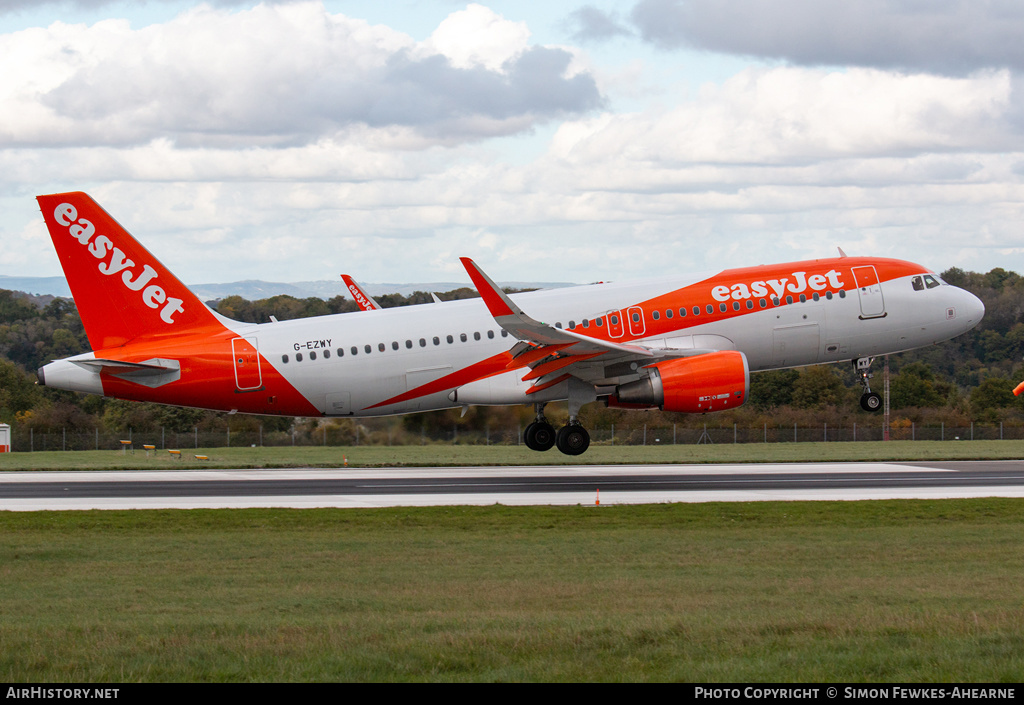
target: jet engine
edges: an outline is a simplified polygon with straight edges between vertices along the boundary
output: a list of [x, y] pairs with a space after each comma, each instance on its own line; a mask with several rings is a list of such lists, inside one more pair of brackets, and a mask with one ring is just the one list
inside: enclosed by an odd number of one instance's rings
[[749, 394], [750, 379], [748, 363], [744, 353], [737, 351], [721, 351], [696, 356], [663, 361], [647, 367], [650, 373], [649, 377], [619, 386], [607, 405], [611, 407], [638, 408], [656, 406], [666, 411], [693, 413], [701, 413], [738, 407], [745, 402]]

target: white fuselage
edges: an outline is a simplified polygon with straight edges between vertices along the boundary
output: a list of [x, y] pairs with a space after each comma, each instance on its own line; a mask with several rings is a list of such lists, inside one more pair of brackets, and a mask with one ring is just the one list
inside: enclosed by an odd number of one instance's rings
[[[262, 356], [324, 415], [383, 415], [454, 407], [447, 389], [380, 407], [375, 405], [508, 350], [517, 341], [502, 331], [480, 298], [253, 325], [230, 323], [237, 335], [255, 341]], [[984, 310], [979, 300], [970, 293], [949, 285], [914, 291], [909, 277], [881, 283], [881, 316], [876, 308], [867, 319], [862, 314], [863, 303], [856, 293], [751, 311], [739, 317], [703, 322], [700, 315], [674, 319], [686, 327], [637, 337], [625, 330], [622, 338], [652, 347], [739, 350], [746, 355], [752, 371], [825, 363], [887, 354], [943, 342], [976, 325]], [[624, 284], [600, 284], [517, 294], [510, 298], [537, 319], [562, 328], [585, 319], [591, 321], [637, 301], [648, 300], [705, 278], [700, 275], [691, 278]], [[651, 328], [651, 311], [642, 311], [635, 331]], [[626, 379], [612, 370], [604, 379], [611, 385]], [[533, 401], [524, 395], [519, 402]]]

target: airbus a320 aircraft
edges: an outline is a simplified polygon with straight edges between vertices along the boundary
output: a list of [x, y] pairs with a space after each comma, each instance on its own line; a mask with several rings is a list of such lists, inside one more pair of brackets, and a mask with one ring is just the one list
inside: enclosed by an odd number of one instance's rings
[[[367, 304], [361, 312], [259, 324], [231, 321], [207, 307], [84, 192], [39, 196], [38, 201], [82, 319], [93, 351], [50, 363], [37, 372], [47, 386], [134, 400], [226, 411], [294, 416], [369, 417], [474, 405], [535, 404], [536, 418], [523, 433], [527, 447], [576, 455], [586, 451], [590, 437], [577, 418], [582, 405], [600, 400], [612, 407], [699, 413], [734, 408], [747, 401], [751, 371], [852, 360], [862, 377], [864, 408], [877, 411], [881, 398], [868, 387], [871, 357], [938, 343], [972, 329], [985, 311], [978, 297], [946, 283], [922, 265], [898, 260], [847, 256], [626, 283], [608, 283], [507, 295], [468, 257], [461, 260], [482, 298], [386, 309]], [[569, 420], [557, 433], [542, 413], [546, 403], [567, 400]]]

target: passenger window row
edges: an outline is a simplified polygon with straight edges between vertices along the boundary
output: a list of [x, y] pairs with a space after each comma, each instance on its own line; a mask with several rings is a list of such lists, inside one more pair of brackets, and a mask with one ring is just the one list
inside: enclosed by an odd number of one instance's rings
[[[690, 312], [694, 317], [702, 314], [702, 306], [693, 306], [691, 310], [681, 306], [677, 311], [672, 309], [650, 311], [651, 318], [656, 321], [662, 318], [671, 319], [677, 316], [681, 318], [686, 317]], [[836, 296], [840, 298], [846, 298], [846, 291], [841, 289], [836, 295], [831, 291], [826, 291], [823, 296], [816, 292], [811, 295], [811, 300], [818, 301], [823, 298], [830, 301]], [[754, 299], [746, 299], [744, 303], [734, 300], [731, 305], [733, 311], [739, 311], [744, 307], [748, 310], [755, 309]], [[707, 304], [703, 310], [708, 315], [714, 314], [716, 307], [712, 304]], [[756, 305], [762, 309], [767, 308], [768, 300], [761, 297]], [[609, 318], [612, 325], [619, 325], [619, 317], [614, 314], [609, 314]], [[719, 311], [723, 313], [728, 312], [729, 304], [723, 302], [719, 304]], [[640, 323], [640, 314], [634, 311], [631, 315], [633, 322]], [[782, 305], [782, 301], [777, 297], [772, 297], [771, 304], [775, 306]], [[792, 304], [796, 301], [792, 295], [786, 295], [785, 304]], [[568, 325], [569, 330], [574, 330], [578, 325], [571, 319]], [[804, 294], [800, 294], [799, 299], [801, 303], [806, 302], [809, 298]], [[590, 322], [585, 318], [582, 322], [582, 328], [589, 328]], [[594, 322], [599, 326], [603, 325], [603, 319], [599, 317]], [[561, 328], [562, 324], [557, 322], [556, 327]]]
[[[677, 312], [673, 309], [651, 311], [652, 320], [660, 320], [663, 314], [666, 319], [672, 319], [677, 315], [681, 318], [688, 316], [688, 309], [682, 306]], [[603, 317], [598, 317], [592, 320], [584, 318], [579, 324], [574, 320], [568, 320], [568, 330], [574, 330], [578, 327], [586, 329], [592, 326], [603, 327], [604, 323]], [[939, 286], [933, 277], [925, 275], [924, 284], [919, 276], [914, 278], [914, 289]], [[832, 300], [835, 296], [846, 299], [846, 291], [841, 289], [835, 294], [829, 290], [822, 296], [815, 292], [811, 296], [812, 301], [818, 301], [822, 298]], [[732, 301], [732, 309], [739, 312], [743, 306], [749, 310], [755, 309], [754, 299], [746, 299], [743, 305], [738, 301]], [[619, 317], [615, 314], [607, 314], [611, 325], [619, 325]], [[689, 311], [694, 316], [700, 316], [702, 311], [701, 306], [693, 306]], [[768, 299], [760, 298], [757, 306], [763, 309], [768, 307]], [[707, 304], [703, 309], [709, 315], [715, 312], [714, 304]], [[419, 337], [418, 344], [422, 349], [428, 347], [428, 340]], [[358, 346], [350, 346], [349, 351], [350, 355], [355, 356], [360, 352]], [[432, 336], [431, 341], [434, 346], [441, 346], [440, 336]], [[446, 344], [453, 344], [456, 340], [451, 333], [445, 336]], [[728, 311], [729, 305], [723, 301], [719, 306], [719, 311], [723, 313]], [[332, 352], [327, 349], [320, 351], [324, 359], [330, 359]], [[412, 339], [407, 339], [404, 344], [407, 350], [415, 347]], [[371, 345], [367, 344], [362, 347], [365, 354], [371, 354], [373, 350]], [[398, 341], [392, 341], [390, 345], [395, 352], [401, 349]], [[316, 351], [308, 351], [309, 360], [316, 360], [318, 356]], [[382, 342], [377, 345], [378, 352], [386, 352], [387, 346]], [[778, 297], [772, 297], [771, 304], [777, 306], [783, 304]], [[302, 362], [304, 358], [303, 353], [295, 353], [295, 362]], [[787, 295], [785, 301], [787, 305], [795, 303], [793, 295]], [[338, 346], [336, 353], [338, 357], [344, 357], [345, 349]], [[495, 339], [495, 332], [489, 329], [486, 333], [487, 339]], [[459, 335], [460, 342], [468, 342], [468, 335], [464, 333]], [[640, 314], [633, 311], [632, 316], [633, 322], [639, 322]], [[473, 332], [474, 341], [480, 341], [482, 337], [480, 332]], [[800, 303], [808, 301], [806, 294], [799, 294]], [[283, 354], [282, 363], [288, 363], [290, 359], [289, 354]], [[500, 332], [501, 337], [508, 337], [508, 332], [502, 328]], [[556, 322], [556, 328], [563, 329], [562, 322]]]
[[[349, 354], [354, 357], [360, 353], [359, 346], [352, 345], [349, 349]], [[324, 359], [330, 359], [333, 352], [327, 348], [319, 352]], [[418, 338], [418, 346], [423, 349], [429, 346], [426, 338]], [[318, 359], [318, 351], [308, 351], [308, 360], [313, 361]], [[346, 353], [345, 347], [338, 347], [335, 352], [337, 357], [344, 357]], [[405, 349], [413, 349], [415, 345], [411, 338], [404, 341]], [[393, 351], [399, 351], [401, 347], [398, 341], [391, 341], [390, 346]], [[441, 338], [437, 336], [432, 336], [431, 341], [434, 346], [441, 346]], [[366, 344], [362, 347], [364, 354], [372, 354], [373, 346]], [[298, 352], [293, 355], [296, 362], [302, 362], [304, 358], [304, 353]], [[377, 350], [384, 353], [387, 349], [386, 344], [382, 342], [377, 344]], [[481, 332], [473, 332], [473, 338], [476, 342], [482, 340]], [[454, 336], [450, 334], [445, 337], [447, 344], [453, 344], [455, 340]], [[288, 354], [282, 354], [281, 362], [287, 364], [291, 359]], [[485, 335], [489, 339], [495, 339], [495, 331], [488, 330]], [[459, 335], [460, 342], [468, 342], [468, 335], [464, 333]], [[501, 337], [508, 337], [508, 332], [503, 329], [499, 332]]]

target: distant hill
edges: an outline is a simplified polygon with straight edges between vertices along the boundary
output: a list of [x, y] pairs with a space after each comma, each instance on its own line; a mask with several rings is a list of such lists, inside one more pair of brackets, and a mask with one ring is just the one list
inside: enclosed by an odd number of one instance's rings
[[9, 290], [25, 292], [31, 294], [67, 297], [71, 296], [70, 290], [64, 277], [17, 277], [0, 275], [0, 288]]
[[[220, 284], [216, 283], [190, 284], [189, 288], [203, 301], [217, 300], [234, 295], [253, 301], [284, 294], [299, 298], [315, 298], [329, 299], [339, 295], [348, 295], [340, 276], [336, 281], [315, 281], [286, 283], [249, 280]], [[0, 275], [0, 289], [5, 289], [26, 292], [31, 294], [70, 297], [71, 293], [64, 277], [19, 277]], [[371, 296], [397, 293], [406, 296], [418, 291], [443, 292], [471, 285], [468, 281], [403, 284], [359, 282]], [[499, 282], [500, 286], [520, 289], [555, 288], [573, 285], [566, 282]]]

